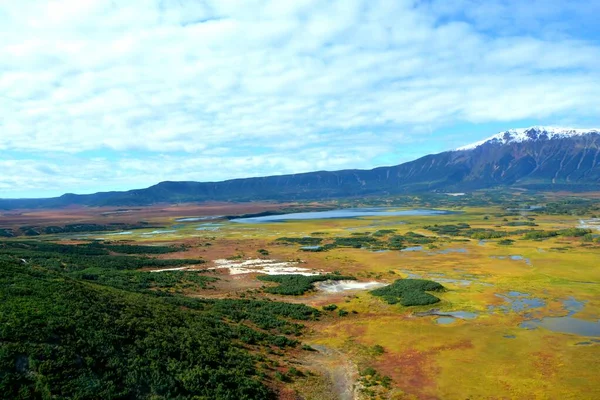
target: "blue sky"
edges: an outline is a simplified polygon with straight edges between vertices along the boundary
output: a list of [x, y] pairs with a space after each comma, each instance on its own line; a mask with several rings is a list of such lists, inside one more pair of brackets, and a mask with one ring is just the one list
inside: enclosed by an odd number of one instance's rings
[[216, 181], [230, 178], [399, 164], [427, 154], [456, 148], [506, 129], [536, 125], [600, 127], [600, 28], [596, 19], [600, 12], [600, 0], [421, 0], [244, 0], [131, 0], [120, 2], [105, 0], [16, 1], [0, 0], [0, 197], [47, 197], [69, 192], [84, 193], [145, 187], [164, 180]]

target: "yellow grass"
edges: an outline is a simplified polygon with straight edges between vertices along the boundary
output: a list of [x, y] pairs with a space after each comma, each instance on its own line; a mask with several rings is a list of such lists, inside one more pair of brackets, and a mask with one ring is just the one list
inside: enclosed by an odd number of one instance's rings
[[[282, 236], [302, 237], [315, 232], [326, 233], [321, 237], [348, 236], [353, 232], [373, 232], [379, 229], [397, 229], [399, 234], [412, 231], [432, 236], [423, 225], [465, 222], [473, 227], [490, 228], [503, 224], [502, 218], [493, 217], [502, 209], [470, 208], [462, 214], [431, 217], [390, 217], [304, 221], [247, 225], [227, 223], [218, 231], [196, 231], [197, 224], [190, 224], [175, 234], [144, 236], [141, 231], [123, 239], [147, 242], [154, 241], [176, 242], [183, 238], [212, 243], [224, 256], [240, 254], [256, 256], [256, 251], [263, 246], [270, 252], [269, 258], [303, 260], [302, 266], [356, 275], [359, 279], [391, 282], [410, 273], [432, 279], [436, 278], [470, 280], [471, 284], [443, 283], [449, 290], [439, 295], [443, 302], [433, 306], [446, 311], [467, 311], [479, 313], [473, 320], [459, 320], [449, 325], [438, 325], [433, 316], [417, 317], [411, 313], [432, 307], [405, 308], [387, 304], [365, 292], [339, 295], [330, 300], [345, 310], [358, 312], [344, 317], [329, 317], [311, 325], [311, 332], [303, 339], [309, 343], [322, 344], [343, 351], [360, 366], [369, 364], [394, 379], [396, 398], [443, 399], [600, 399], [600, 342], [585, 346], [576, 344], [589, 338], [549, 331], [541, 328], [529, 331], [518, 326], [528, 317], [520, 313], [488, 308], [507, 304], [496, 295], [513, 291], [524, 292], [545, 302], [545, 306], [531, 311], [533, 317], [566, 315], [561, 301], [572, 297], [586, 304], [576, 318], [596, 320], [600, 315], [600, 246], [582, 247], [581, 239], [560, 237], [542, 241], [516, 239], [513, 246], [499, 246], [494, 239], [480, 246], [478, 239], [460, 242], [451, 237], [437, 244], [440, 249], [466, 249], [465, 253], [429, 254], [425, 245], [425, 251], [376, 253], [360, 249], [340, 248], [320, 253], [299, 252], [298, 246], [286, 246], [272, 242]], [[537, 229], [559, 229], [577, 226], [579, 218], [567, 216], [536, 216]], [[383, 346], [386, 352], [379, 356], [368, 356], [356, 350], [377, 344]], [[328, 301], [308, 295], [298, 300], [314, 305]], [[518, 255], [530, 260], [531, 266], [523, 260], [491, 258]], [[519, 230], [529, 227], [503, 227], [498, 229]], [[296, 390], [302, 391], [302, 385], [295, 385]], [[557, 248], [570, 247], [563, 252]]]

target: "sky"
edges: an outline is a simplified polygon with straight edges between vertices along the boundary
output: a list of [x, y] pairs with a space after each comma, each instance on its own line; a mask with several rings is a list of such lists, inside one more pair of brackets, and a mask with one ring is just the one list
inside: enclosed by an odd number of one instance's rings
[[540, 125], [579, 127], [600, 127], [600, 24], [600, 0], [126, 0], [0, 0], [0, 198], [37, 197], [146, 187], [164, 180], [216, 181], [233, 178], [393, 165], [477, 141], [506, 129]]

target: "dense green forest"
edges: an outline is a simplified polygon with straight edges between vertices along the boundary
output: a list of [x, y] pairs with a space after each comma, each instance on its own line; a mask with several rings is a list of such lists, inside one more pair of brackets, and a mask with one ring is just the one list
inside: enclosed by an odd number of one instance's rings
[[[268, 399], [275, 395], [264, 382], [274, 372], [265, 370], [265, 357], [275, 348], [296, 346], [303, 327], [299, 321], [319, 318], [320, 312], [307, 306], [266, 301], [193, 299], [164, 290], [156, 290], [168, 280], [175, 286], [187, 281], [184, 273], [178, 270], [155, 273], [136, 271], [139, 267], [185, 264], [184, 260], [164, 260], [135, 256], [107, 256], [103, 246], [70, 246], [33, 242], [0, 242], [0, 399]], [[150, 283], [124, 278], [137, 273], [158, 279]], [[201, 280], [199, 286], [208, 284]]]
[[119, 231], [137, 229], [160, 228], [159, 226], [150, 226], [147, 222], [141, 221], [135, 224], [117, 223], [101, 224], [85, 223], [69, 224], [62, 226], [57, 226], [53, 225], [49, 226], [42, 226], [32, 225], [22, 226], [15, 228], [4, 227], [0, 228], [0, 237], [33, 236], [38, 236], [44, 234], [80, 233], [86, 232]]
[[440, 284], [433, 281], [421, 279], [400, 279], [387, 286], [373, 290], [370, 293], [376, 296], [381, 296], [388, 304], [395, 304], [399, 303], [404, 306], [428, 305], [440, 302], [439, 298], [427, 292], [430, 291], [439, 292], [446, 289]]

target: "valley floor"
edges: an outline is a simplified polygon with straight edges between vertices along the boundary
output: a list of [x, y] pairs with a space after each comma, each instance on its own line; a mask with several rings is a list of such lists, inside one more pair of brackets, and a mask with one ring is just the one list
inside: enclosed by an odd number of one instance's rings
[[[83, 243], [91, 239], [150, 245], [186, 245], [182, 251], [160, 255], [160, 259], [203, 258], [207, 264], [184, 266], [184, 270], [203, 270], [202, 275], [220, 278], [207, 288], [181, 288], [183, 294], [198, 298], [269, 299], [318, 307], [335, 305], [318, 320], [304, 323], [309, 328], [300, 340], [312, 350], [291, 352], [280, 359], [285, 367], [303, 371], [288, 381], [275, 384], [282, 398], [336, 399], [600, 399], [600, 245], [600, 224], [591, 216], [551, 215], [529, 211], [508, 212], [502, 206], [460, 208], [459, 213], [428, 216], [373, 216], [354, 218], [302, 220], [266, 223], [237, 223], [226, 220], [206, 221], [175, 221], [190, 214], [151, 216], [148, 221], [164, 228], [119, 232], [41, 236], [62, 243]], [[352, 285], [316, 289], [299, 296], [268, 294], [264, 289], [278, 284], [257, 280], [262, 273], [287, 273], [285, 267], [308, 274], [335, 273], [356, 277], [358, 281], [387, 284], [402, 278], [428, 279], [441, 283], [448, 290], [436, 294], [442, 301], [432, 305], [406, 307], [386, 301]], [[335, 243], [336, 238], [376, 238], [377, 243], [390, 241], [394, 235], [405, 238], [403, 249], [370, 246], [333, 246], [322, 251], [304, 251], [301, 243], [277, 240], [281, 238], [321, 238], [320, 244]], [[453, 233], [449, 227], [462, 224], [484, 231], [510, 232], [508, 236], [483, 239], [463, 227]], [[526, 234], [527, 230], [563, 233], [542, 238]], [[582, 233], [565, 231], [582, 226], [592, 231], [584, 239]], [[417, 243], [407, 244], [414, 233]]]

